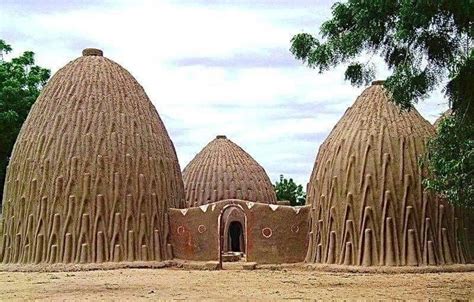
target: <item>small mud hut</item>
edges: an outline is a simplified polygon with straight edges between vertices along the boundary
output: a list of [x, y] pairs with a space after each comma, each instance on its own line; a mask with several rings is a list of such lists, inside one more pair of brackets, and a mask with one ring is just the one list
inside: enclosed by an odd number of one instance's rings
[[201, 150], [189, 163], [184, 169], [183, 174], [183, 178], [186, 195], [186, 202], [188, 207], [203, 205], [226, 199], [236, 199], [271, 204], [276, 204], [276, 196], [270, 180], [264, 169], [246, 152], [240, 147], [225, 136], [219, 135]]
[[[219, 135], [200, 151], [195, 157], [185, 168], [183, 172], [183, 177], [186, 195], [186, 202], [189, 207], [193, 207], [205, 205], [223, 200], [235, 199], [268, 204], [276, 204], [276, 196], [270, 180], [264, 169], [246, 152], [240, 147], [225, 136]], [[246, 240], [245, 235], [246, 223], [244, 211], [236, 206], [225, 211], [222, 216], [223, 232], [227, 235], [222, 248], [224, 252], [246, 253]]]

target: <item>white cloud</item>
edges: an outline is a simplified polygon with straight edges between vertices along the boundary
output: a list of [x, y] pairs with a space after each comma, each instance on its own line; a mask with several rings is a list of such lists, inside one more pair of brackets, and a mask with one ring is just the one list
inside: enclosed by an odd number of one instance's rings
[[[56, 70], [78, 56], [84, 47], [97, 47], [103, 49], [105, 55], [128, 69], [142, 85], [160, 113], [175, 144], [182, 168], [217, 134], [225, 134], [241, 146], [263, 165], [274, 181], [281, 172], [304, 184], [308, 181], [319, 145], [362, 89], [352, 87], [343, 80], [343, 66], [322, 75], [304, 67], [291, 56], [289, 49], [291, 37], [302, 30], [316, 32], [321, 22], [329, 17], [330, 3], [307, 1], [168, 1], [106, 1], [99, 5], [94, 2], [64, 1], [27, 2], [24, 6], [10, 0], [0, 7], [0, 36], [12, 45], [17, 53], [24, 50], [35, 50], [40, 65]], [[432, 122], [447, 106], [442, 95], [438, 93], [419, 106], [421, 113]], [[387, 74], [382, 66], [379, 72]]]

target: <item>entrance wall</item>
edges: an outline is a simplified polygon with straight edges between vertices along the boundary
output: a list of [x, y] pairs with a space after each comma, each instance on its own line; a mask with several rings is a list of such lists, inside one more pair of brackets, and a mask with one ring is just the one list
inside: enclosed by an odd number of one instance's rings
[[218, 218], [223, 208], [229, 204], [236, 204], [241, 206], [247, 218], [247, 229], [244, 235], [247, 239], [246, 251], [247, 261], [261, 263], [287, 263], [302, 262], [306, 254], [309, 227], [308, 216], [309, 207], [296, 207], [264, 204], [232, 199], [195, 207], [183, 209], [169, 209], [170, 233], [170, 242], [173, 247], [174, 258], [187, 260], [206, 261], [219, 260]]

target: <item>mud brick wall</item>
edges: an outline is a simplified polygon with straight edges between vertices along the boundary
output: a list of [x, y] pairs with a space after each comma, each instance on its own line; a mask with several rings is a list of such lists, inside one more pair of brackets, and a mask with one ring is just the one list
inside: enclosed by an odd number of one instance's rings
[[306, 254], [308, 234], [308, 207], [296, 207], [273, 205], [237, 200], [225, 200], [218, 202], [198, 207], [183, 209], [169, 209], [169, 216], [170, 226], [169, 231], [174, 257], [179, 259], [204, 261], [217, 260], [219, 256], [218, 219], [223, 209], [231, 204], [241, 206], [247, 218], [245, 237], [247, 256], [247, 261], [262, 263], [285, 263], [302, 262]]

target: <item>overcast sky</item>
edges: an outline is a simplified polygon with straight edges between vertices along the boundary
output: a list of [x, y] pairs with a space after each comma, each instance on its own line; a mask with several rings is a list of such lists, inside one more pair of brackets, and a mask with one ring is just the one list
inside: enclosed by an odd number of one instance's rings
[[[343, 80], [344, 66], [339, 67], [322, 75], [301, 65], [289, 52], [290, 40], [293, 35], [302, 31], [317, 33], [321, 23], [330, 17], [330, 8], [334, 1], [284, 0], [252, 0], [206, 1], [202, 0], [166, 1], [104, 1], [0, 0], [0, 38], [13, 46], [15, 55], [28, 49], [36, 52], [37, 64], [55, 71], [80, 55], [83, 48], [92, 47], [103, 49], [105, 56], [117, 62], [130, 71], [143, 87], [159, 112], [175, 145], [182, 169], [215, 135], [224, 134], [251, 154], [266, 170], [273, 182], [282, 173], [305, 185], [309, 178], [319, 146], [347, 108], [364, 89], [355, 88]], [[427, 100], [417, 106], [422, 115], [432, 123], [448, 106], [440, 91], [436, 92]], [[380, 59], [372, 58], [378, 69], [378, 78], [383, 79], [388, 73]]]

